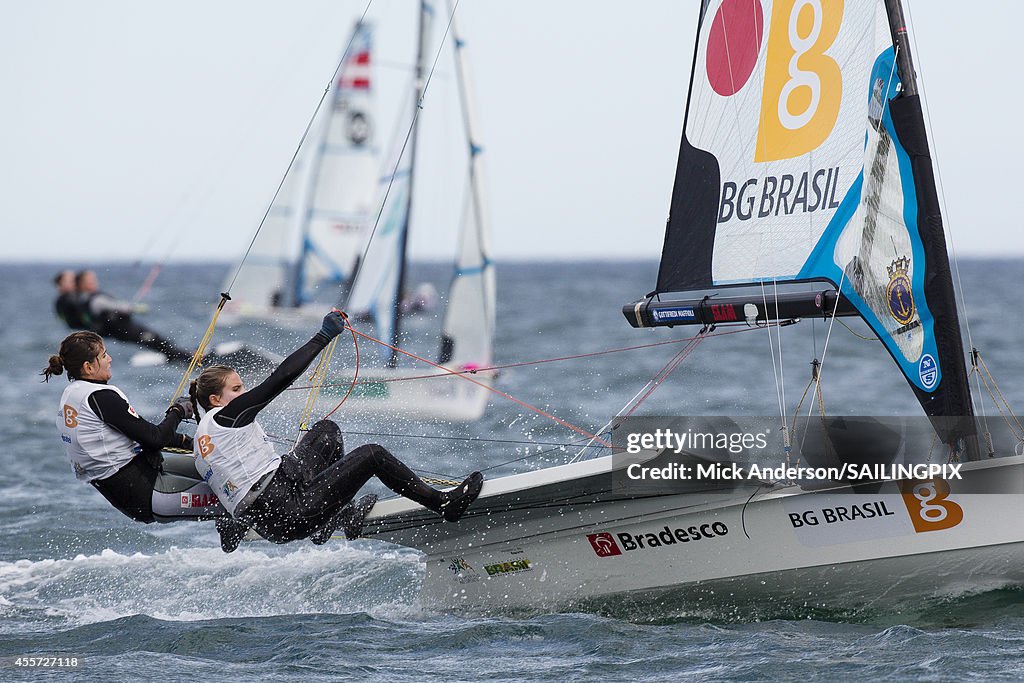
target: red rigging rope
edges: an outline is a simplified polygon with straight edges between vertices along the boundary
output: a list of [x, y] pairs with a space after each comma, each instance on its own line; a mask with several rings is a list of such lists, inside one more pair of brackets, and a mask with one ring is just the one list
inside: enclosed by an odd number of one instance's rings
[[[358, 338], [354, 329], [349, 325], [346, 326], [352, 334], [353, 342], [355, 353], [355, 366], [352, 380], [346, 393], [339, 403], [329, 412], [325, 415], [323, 419], [327, 419], [337, 411], [345, 402], [349, 397], [353, 391], [356, 385], [359, 373], [360, 365], [360, 358]], [[347, 316], [344, 317], [348, 320]]]
[[[558, 417], [466, 375], [507, 368], [583, 358], [672, 344], [687, 343], [686, 347], [673, 357], [666, 366], [656, 374], [645, 394], [634, 402], [627, 415], [636, 410], [703, 340], [711, 336], [722, 336], [760, 329], [747, 327], [726, 331], [698, 334], [692, 337], [568, 356], [477, 368], [470, 370], [456, 370], [445, 367], [354, 329], [349, 321], [346, 328], [352, 333], [356, 354], [356, 368], [347, 393], [342, 399], [324, 418], [332, 416], [349, 397], [358, 382], [359, 358], [358, 337], [362, 337], [441, 370], [441, 373], [409, 377], [378, 380], [373, 381], [401, 381], [454, 376], [473, 383], [527, 409], [550, 419], [609, 448], [611, 444], [597, 436], [569, 423]], [[308, 389], [312, 387], [291, 387], [290, 390]]]
[[[445, 369], [445, 372], [393, 378], [377, 378], [373, 380], [374, 384], [379, 383], [399, 382], [448, 377], [454, 374], [462, 375], [474, 374], [511, 368], [521, 367], [593, 357], [623, 352], [691, 342], [695, 339], [731, 335], [763, 328], [754, 328], [744, 327], [737, 329], [708, 333], [703, 336], [699, 335], [647, 344], [615, 348], [594, 352], [497, 365], [484, 366], [463, 370]], [[303, 390], [311, 388], [310, 386], [291, 386], [287, 391]], [[326, 383], [322, 386], [332, 387], [345, 385], [342, 383], [336, 384]], [[366, 335], [362, 335], [373, 341], [380, 341]]]
[[[554, 421], [559, 424], [601, 444], [607, 446], [612, 445], [601, 438], [550, 413], [525, 402], [487, 384], [468, 376], [463, 372], [447, 368], [439, 364], [356, 330], [349, 323], [347, 327], [353, 334], [353, 338], [357, 335], [371, 341], [375, 342], [413, 359], [424, 363], [440, 370], [446, 375], [456, 377], [472, 383], [515, 403], [520, 406]], [[327, 416], [333, 414], [348, 397], [348, 393]]]

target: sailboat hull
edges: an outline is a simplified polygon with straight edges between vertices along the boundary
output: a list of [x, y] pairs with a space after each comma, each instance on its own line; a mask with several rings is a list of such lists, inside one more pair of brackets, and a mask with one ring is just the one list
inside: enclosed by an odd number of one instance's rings
[[848, 488], [819, 491], [745, 484], [730, 490], [623, 499], [608, 487], [611, 458], [489, 481], [474, 513], [454, 524], [431, 520], [430, 514], [401, 500], [383, 501], [371, 516], [368, 535], [421, 549], [427, 555], [423, 597], [428, 605], [479, 610], [566, 607], [634, 593], [653, 598], [667, 592], [688, 604], [789, 596], [803, 604], [859, 609], [888, 600], [905, 600], [1024, 583], [1024, 529], [1017, 522], [1024, 512], [1024, 457], [1015, 457], [965, 464], [962, 479], [948, 481], [948, 494], [941, 480], [912, 483], [887, 482], [861, 494]]

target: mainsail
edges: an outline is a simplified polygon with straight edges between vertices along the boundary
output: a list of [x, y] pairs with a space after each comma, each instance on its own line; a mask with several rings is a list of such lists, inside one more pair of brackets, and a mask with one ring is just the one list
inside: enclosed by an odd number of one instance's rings
[[471, 364], [482, 367], [492, 363], [492, 343], [495, 327], [495, 273], [490, 258], [490, 229], [488, 221], [489, 213], [484, 192], [486, 184], [482, 150], [479, 142], [471, 81], [465, 56], [465, 44], [462, 40], [453, 13], [451, 31], [455, 48], [455, 62], [463, 111], [464, 126], [469, 148], [468, 179], [459, 250], [448, 298], [448, 305], [442, 328], [442, 341], [439, 362], [448, 363], [461, 368]]
[[319, 297], [334, 304], [339, 300], [338, 286], [350, 282], [357, 259], [366, 242], [375, 199], [378, 152], [374, 140], [375, 126], [372, 109], [372, 30], [369, 24], [358, 22], [355, 27], [341, 68], [329, 91], [325, 107], [312, 126], [252, 248], [232, 290], [234, 300], [245, 310], [304, 305]]
[[[468, 155], [465, 196], [459, 234], [459, 244], [441, 332], [440, 362], [456, 368], [483, 367], [491, 364], [495, 319], [495, 275], [489, 256], [490, 229], [484, 188], [485, 182], [481, 147], [478, 141], [472, 89], [464, 53], [465, 48], [452, 13], [449, 34], [452, 45]], [[419, 125], [417, 113], [423, 91], [426, 64], [425, 43], [430, 34], [432, 10], [429, 4], [422, 2], [416, 79], [405, 125], [398, 130], [409, 131], [408, 139], [399, 136], [381, 183], [381, 195], [385, 198], [378, 226], [355, 278], [346, 307], [350, 311], [369, 312], [375, 324], [377, 337], [398, 347], [400, 339], [400, 314], [406, 267], [406, 246], [411, 220]], [[381, 346], [382, 360], [391, 367], [397, 364], [397, 351]]]
[[[406, 110], [408, 115], [407, 124], [399, 129], [408, 132], [408, 137], [397, 137], [386, 169], [395, 169], [381, 179], [380, 192], [383, 202], [378, 230], [367, 247], [364, 260], [360, 264], [344, 307], [353, 311], [368, 312], [373, 319], [378, 337], [396, 347], [400, 344], [401, 299], [405, 285], [406, 258], [409, 226], [412, 210], [414, 172], [417, 148], [419, 113], [424, 84], [425, 64], [425, 42], [431, 27], [432, 11], [427, 3], [420, 2], [414, 87], [411, 104]], [[381, 346], [380, 351], [389, 368], [397, 365], [398, 351]]]
[[[938, 418], [972, 415], [947, 253], [921, 109], [897, 0], [857, 3], [840, 0], [712, 0], [702, 4], [683, 133], [657, 285], [656, 294], [765, 283], [827, 281], [840, 292], [837, 298], [865, 319], [893, 357], [929, 416]], [[676, 309], [674, 323], [685, 322], [688, 309]]]

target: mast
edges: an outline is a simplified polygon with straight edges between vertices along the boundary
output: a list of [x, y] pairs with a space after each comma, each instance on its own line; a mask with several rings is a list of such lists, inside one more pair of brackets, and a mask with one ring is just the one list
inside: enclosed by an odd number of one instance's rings
[[925, 263], [925, 298], [933, 309], [936, 343], [943, 372], [941, 383], [946, 385], [945, 390], [933, 395], [931, 401], [922, 399], [922, 404], [943, 441], [956, 448], [962, 440], [969, 459], [980, 458], [975, 438], [967, 438], [975, 433], [972, 421], [973, 409], [949, 260], [921, 104], [903, 11], [899, 0], [884, 0], [893, 44], [896, 50], [896, 63], [902, 86], [901, 94], [890, 101], [889, 106], [898, 136], [910, 155], [917, 193], [919, 230], [924, 249]]
[[[427, 26], [427, 15], [430, 10], [426, 0], [421, 0], [418, 27], [418, 38], [414, 85], [414, 105], [412, 129], [410, 136], [409, 181], [405, 221], [400, 244], [398, 264], [399, 272], [398, 285], [392, 310], [392, 346], [398, 347], [400, 338], [401, 304], [405, 286], [407, 266], [406, 259], [408, 236], [412, 213], [412, 206], [420, 106], [423, 93], [423, 88], [425, 49], [425, 37]], [[397, 367], [398, 352], [393, 348], [386, 367]]]

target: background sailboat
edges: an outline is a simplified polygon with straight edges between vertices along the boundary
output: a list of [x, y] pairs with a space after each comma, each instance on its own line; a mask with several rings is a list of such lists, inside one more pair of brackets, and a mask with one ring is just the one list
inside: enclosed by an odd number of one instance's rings
[[[432, 35], [433, 6], [424, 2], [420, 4], [420, 20], [414, 88], [404, 124], [398, 129], [409, 133], [399, 139], [381, 183], [383, 201], [378, 226], [358, 270], [344, 308], [351, 312], [368, 311], [376, 337], [390, 345], [378, 347], [379, 367], [361, 371], [359, 384], [344, 406], [348, 414], [372, 413], [419, 419], [474, 420], [483, 414], [493, 373], [474, 371], [491, 365], [495, 323], [495, 274], [490, 258], [490, 224], [484, 189], [486, 185], [471, 82], [464, 47], [454, 17], [446, 31], [455, 73], [466, 156], [463, 174], [454, 184], [462, 186], [463, 197], [457, 250], [438, 342], [432, 360], [453, 372], [473, 371], [476, 384], [448, 376], [425, 365], [416, 366], [407, 360], [400, 369], [401, 321], [408, 266], [407, 243], [413, 224], [414, 189], [417, 173], [432, 169], [419, 161], [420, 114], [427, 74], [428, 51], [440, 42]], [[326, 394], [348, 391], [343, 380]], [[443, 375], [419, 380], [425, 374]]]
[[359, 256], [367, 241], [375, 207], [379, 153], [376, 138], [373, 62], [373, 28], [367, 23], [356, 23], [344, 62], [328, 92], [321, 114], [314, 120], [260, 232], [231, 290], [232, 300], [226, 310], [233, 317], [280, 321], [298, 317], [305, 319], [323, 315], [324, 305], [335, 305], [350, 284]]
[[[701, 2], [699, 32], [657, 290], [622, 309], [633, 326], [699, 325], [698, 342], [717, 326], [748, 326], [780, 344], [780, 327], [806, 316], [860, 315], [877, 335], [924, 408], [923, 427], [890, 429], [876, 420], [830, 419], [819, 399], [820, 415], [792, 422], [786, 405], [774, 419], [759, 419], [767, 448], [743, 447], [742, 455], [694, 449], [624, 452], [488, 481], [475, 508], [458, 525], [440, 524], [423, 510], [398, 498], [377, 503], [366, 533], [426, 552], [425, 598], [430, 602], [477, 608], [560, 605], [622, 593], [685, 590], [687, 596], [718, 588], [756, 596], [798, 595], [834, 606], [877, 598], [891, 590], [922, 597], [966, 581], [1000, 585], [1024, 583], [1024, 534], [1010, 521], [1024, 512], [1024, 456], [1013, 454], [1013, 433], [991, 436], [975, 422], [925, 128], [899, 0], [867, 0], [831, 4], [773, 0]], [[796, 475], [750, 476], [750, 464], [794, 464], [792, 457], [812, 466], [830, 458], [839, 465], [952, 463], [962, 470], [856, 486], [837, 471], [802, 487], [785, 481]], [[639, 487], [626, 475], [630, 466], [676, 466], [677, 478], [667, 486]], [[618, 421], [619, 436], [672, 425]], [[816, 443], [794, 441], [790, 424], [803, 436], [810, 424], [821, 425]], [[737, 479], [712, 474], [729, 469], [727, 459], [744, 460]], [[980, 459], [979, 434], [991, 445], [990, 458]], [[732, 418], [734, 433], [752, 433], [740, 420]], [[812, 385], [820, 400], [820, 371]]]

